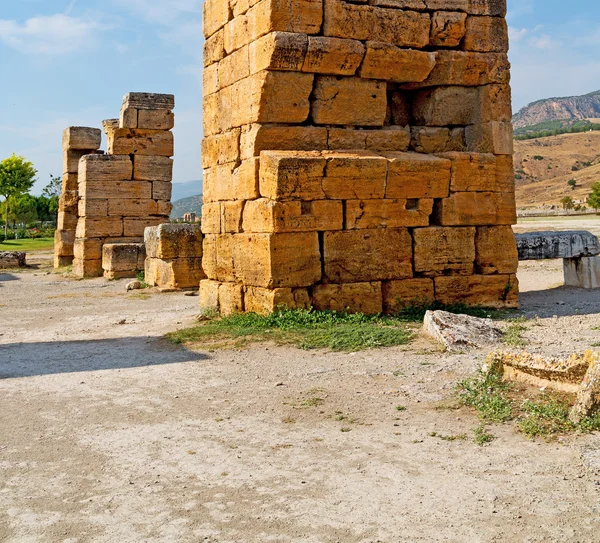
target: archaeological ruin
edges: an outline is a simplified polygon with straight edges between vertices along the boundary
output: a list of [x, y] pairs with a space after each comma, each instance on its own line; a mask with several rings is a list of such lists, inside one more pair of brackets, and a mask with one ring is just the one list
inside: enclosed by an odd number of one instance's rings
[[204, 171], [204, 270], [208, 278], [200, 283], [201, 306], [226, 314], [239, 311], [269, 312], [279, 306], [358, 311], [367, 313], [392, 312], [414, 301], [513, 307], [518, 304], [517, 251], [511, 225], [516, 222], [506, 8], [505, 0], [228, 0], [207, 0], [204, 5], [204, 138], [201, 151]]

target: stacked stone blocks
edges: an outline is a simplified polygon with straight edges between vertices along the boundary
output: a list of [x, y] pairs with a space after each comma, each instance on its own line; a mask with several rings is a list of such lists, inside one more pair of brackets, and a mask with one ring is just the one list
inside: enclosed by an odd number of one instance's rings
[[517, 250], [510, 225], [516, 222], [514, 183], [506, 5], [502, 0], [403, 0], [352, 2], [341, 0], [208, 0], [205, 4], [204, 135], [203, 145], [204, 189], [203, 226], [205, 280], [201, 285], [201, 304], [228, 313], [239, 311], [271, 312], [278, 305], [370, 312], [394, 312], [412, 301], [511, 306], [517, 305]]
[[[84, 155], [79, 164], [79, 195], [78, 218], [74, 251], [74, 273], [81, 277], [94, 277], [104, 275], [109, 278], [129, 276], [135, 276], [137, 270], [143, 270], [143, 259], [138, 244], [143, 243], [144, 228], [168, 222], [171, 209], [171, 189], [174, 143], [172, 131], [174, 99], [172, 95], [132, 93], [125, 96], [119, 122], [106, 120], [103, 124], [107, 137], [107, 155]], [[114, 243], [133, 244], [128, 250], [112, 247]], [[135, 269], [129, 269], [134, 261], [142, 263]], [[119, 265], [117, 255], [122, 255], [124, 261]], [[103, 251], [103, 247], [108, 244], [112, 246]]]

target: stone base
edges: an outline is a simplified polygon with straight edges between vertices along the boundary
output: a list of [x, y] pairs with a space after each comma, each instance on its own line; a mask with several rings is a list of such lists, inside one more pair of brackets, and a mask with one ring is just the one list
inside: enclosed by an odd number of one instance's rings
[[147, 258], [145, 262], [145, 279], [146, 283], [164, 290], [173, 290], [193, 288], [198, 288], [200, 281], [205, 278], [201, 258], [181, 258], [169, 259]]
[[104, 277], [108, 279], [131, 278], [135, 278], [139, 272], [144, 270], [144, 265], [146, 252], [144, 243], [109, 243], [102, 246], [102, 266], [104, 273]]
[[592, 256], [594, 257], [568, 258], [563, 259], [564, 267], [564, 286], [588, 289], [593, 289], [600, 288], [600, 256]]
[[71, 266], [73, 264], [74, 256], [59, 256], [55, 255], [54, 258], [54, 268], [59, 268]]
[[22, 252], [15, 252], [9, 251], [7, 252], [0, 252], [0, 269], [5, 268], [17, 268], [26, 266], [26, 253]]

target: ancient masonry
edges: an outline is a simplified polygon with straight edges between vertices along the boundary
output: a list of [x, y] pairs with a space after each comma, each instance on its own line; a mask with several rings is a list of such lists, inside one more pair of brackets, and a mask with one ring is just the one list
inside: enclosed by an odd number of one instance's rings
[[[174, 125], [174, 97], [170, 95], [139, 93], [132, 93], [125, 96], [119, 120], [110, 120], [103, 123], [107, 138], [107, 154], [89, 154], [91, 149], [99, 149], [101, 131], [89, 129], [66, 129], [64, 145], [68, 157], [65, 177], [70, 184], [65, 184], [61, 200], [77, 204], [76, 215], [72, 204], [69, 208], [71, 219], [57, 235], [57, 242], [64, 237], [67, 226], [69, 236], [74, 232], [73, 255], [73, 273], [80, 277], [96, 277], [104, 274], [107, 278], [131, 277], [145, 267], [144, 228], [168, 222], [172, 207], [171, 203], [172, 159], [174, 144], [172, 129]], [[66, 252], [56, 243], [57, 265], [64, 265], [67, 261], [58, 259]], [[91, 140], [78, 140], [81, 130]]]
[[458, 302], [504, 307], [518, 304], [517, 251], [510, 224], [516, 223], [512, 153], [511, 101], [505, 0], [207, 0], [204, 5], [204, 197], [202, 224], [204, 234], [204, 268], [208, 278], [201, 283], [201, 305], [228, 313], [239, 311], [269, 312], [279, 305], [367, 312], [392, 312], [412, 301]]
[[62, 142], [63, 148], [63, 168], [62, 189], [59, 204], [59, 209], [57, 227], [55, 235], [54, 256], [54, 267], [70, 266], [73, 262], [75, 233], [78, 219], [78, 169], [79, 161], [84, 155], [99, 152], [101, 144], [101, 133], [99, 129], [84, 127], [71, 127], [64, 130]]

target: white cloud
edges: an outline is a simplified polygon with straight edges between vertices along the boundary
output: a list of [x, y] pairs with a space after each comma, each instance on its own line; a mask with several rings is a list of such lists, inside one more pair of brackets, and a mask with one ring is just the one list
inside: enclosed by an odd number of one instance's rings
[[509, 36], [511, 43], [517, 43], [522, 41], [522, 40], [529, 32], [527, 28], [523, 28], [519, 29], [513, 27], [509, 27]]
[[181, 17], [186, 16], [195, 15], [199, 17], [202, 15], [202, 8], [203, 0], [113, 0], [117, 5], [134, 13], [149, 22], [170, 26]]
[[557, 43], [548, 35], [541, 35], [543, 36], [532, 37], [529, 41], [530, 45], [538, 49], [552, 49], [556, 47]]
[[0, 41], [10, 47], [27, 54], [39, 54], [58, 55], [73, 52], [92, 45], [94, 41], [94, 35], [97, 31], [107, 29], [107, 27], [95, 21], [78, 18], [63, 14], [33, 17], [21, 24], [13, 20], [0, 20]]

